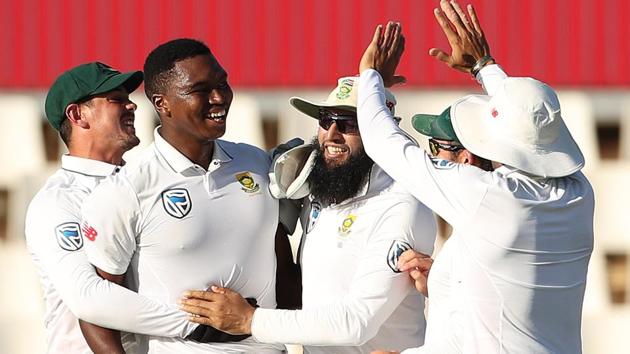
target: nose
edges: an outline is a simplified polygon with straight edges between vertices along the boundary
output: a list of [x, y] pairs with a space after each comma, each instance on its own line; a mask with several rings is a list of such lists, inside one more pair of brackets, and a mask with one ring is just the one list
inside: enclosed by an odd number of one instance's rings
[[132, 112], [135, 112], [137, 109], [137, 103], [136, 105], [133, 101], [129, 100], [127, 104], [125, 106], [126, 109]]
[[339, 130], [336, 122], [333, 121], [329, 128], [326, 132], [326, 136], [327, 140], [338, 140], [343, 139], [343, 136]]
[[225, 102], [225, 98], [221, 90], [217, 89], [213, 89], [210, 94], [209, 98], [209, 102], [212, 104], [222, 104]]

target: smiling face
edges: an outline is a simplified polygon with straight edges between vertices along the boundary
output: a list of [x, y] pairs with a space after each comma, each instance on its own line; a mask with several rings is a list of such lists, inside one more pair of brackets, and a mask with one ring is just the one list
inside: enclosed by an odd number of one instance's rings
[[[355, 155], [363, 150], [363, 146], [361, 137], [358, 133], [354, 134], [342, 133], [339, 128], [338, 124], [356, 124], [356, 120], [352, 122], [342, 122], [340, 123], [334, 122], [326, 129], [320, 125], [318, 132], [318, 140], [320, 145], [323, 150], [323, 157], [328, 167], [339, 166], [347, 162], [351, 155]], [[342, 116], [356, 116], [355, 112], [332, 108], [328, 108], [331, 113]]]
[[99, 142], [100, 149], [104, 151], [116, 152], [121, 154], [129, 150], [140, 142], [135, 133], [134, 122], [137, 105], [129, 99], [129, 95], [122, 87], [114, 90], [101, 94], [92, 97], [87, 101], [81, 104], [86, 120], [89, 124], [92, 135], [92, 139]]
[[161, 95], [161, 101], [154, 101], [159, 111], [161, 105], [162, 125], [168, 131], [168, 135], [177, 137], [181, 141], [195, 141], [199, 143], [204, 143], [215, 140], [224, 135], [226, 127], [226, 119], [233, 97], [233, 93], [227, 81], [227, 74], [217, 61], [212, 55], [199, 55], [176, 62], [173, 71], [172, 79], [165, 94]]

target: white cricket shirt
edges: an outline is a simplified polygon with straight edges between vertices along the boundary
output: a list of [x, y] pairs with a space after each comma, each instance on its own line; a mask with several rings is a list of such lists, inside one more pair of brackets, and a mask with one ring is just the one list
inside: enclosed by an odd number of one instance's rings
[[[429, 296], [431, 300], [428, 321], [431, 329], [434, 291], [441, 296], [449, 292], [447, 319], [438, 321], [443, 328], [428, 331], [425, 346], [404, 353], [581, 353], [581, 313], [588, 263], [593, 247], [593, 190], [581, 171], [562, 178], [542, 178], [531, 176], [507, 166], [488, 172], [469, 165], [461, 165], [429, 157], [422, 149], [415, 146], [399, 131], [383, 101], [381, 77], [375, 70], [365, 70], [361, 76], [359, 94], [358, 119], [366, 152], [393, 178], [453, 226], [455, 236], [449, 242], [446, 261], [452, 266], [449, 280], [434, 279], [433, 269], [429, 277]], [[439, 287], [452, 286], [445, 291]]]
[[36, 195], [30, 204], [26, 216], [25, 229], [27, 246], [40, 276], [46, 307], [45, 322], [48, 353], [91, 353], [79, 327], [77, 316], [89, 322], [110, 328], [166, 336], [184, 336], [194, 329], [187, 320], [186, 315], [175, 307], [154, 301], [100, 278], [89, 263], [83, 251], [84, 240], [80, 231], [80, 209], [84, 199], [101, 181], [117, 172], [121, 168], [104, 162], [64, 155], [60, 169], [48, 179], [45, 185]]
[[302, 343], [306, 353], [366, 353], [378, 349], [398, 350], [422, 344], [425, 330], [424, 297], [416, 291], [408, 274], [397, 272], [396, 264], [398, 257], [404, 250], [412, 248], [426, 254], [432, 254], [436, 231], [436, 226], [432, 212], [406, 192], [375, 164], [370, 174], [369, 180], [357, 196], [338, 204], [326, 206], [317, 201], [307, 201], [301, 216], [302, 227], [304, 231], [300, 254], [303, 290], [303, 309], [295, 311], [256, 309], [252, 323], [252, 333], [257, 339], [267, 342]]
[[[274, 308], [276, 265], [274, 246], [275, 231], [278, 223], [278, 202], [272, 198], [268, 190], [268, 172], [270, 161], [266, 152], [252, 146], [216, 140], [211, 165], [206, 169], [193, 163], [160, 136], [158, 127], [155, 132], [155, 141], [133, 163], [129, 163], [122, 172], [102, 183], [86, 200], [83, 208], [84, 228], [91, 230], [94, 236], [91, 241], [86, 241], [86, 252], [91, 263], [110, 274], [121, 274], [130, 269], [139, 293], [156, 300], [175, 305], [183, 292], [190, 289], [204, 289], [213, 284], [229, 287], [246, 297], [254, 297], [261, 307]], [[205, 344], [174, 338], [149, 337], [149, 349], [150, 353], [274, 353], [281, 347], [258, 343], [250, 337], [242, 342]]]

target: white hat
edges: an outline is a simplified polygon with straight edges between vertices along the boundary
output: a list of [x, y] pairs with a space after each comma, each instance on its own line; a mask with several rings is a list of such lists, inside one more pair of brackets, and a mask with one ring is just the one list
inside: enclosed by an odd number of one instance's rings
[[[316, 103], [297, 97], [290, 97], [290, 103], [297, 109], [307, 115], [319, 120], [319, 109], [323, 107], [331, 107], [356, 112], [358, 97], [358, 83], [359, 77], [355, 76], [353, 77], [343, 77], [338, 79], [338, 85], [330, 94], [324, 102]], [[385, 89], [385, 96], [386, 104], [393, 116], [395, 113], [396, 100], [393, 94], [389, 90]]]
[[556, 93], [547, 85], [532, 78], [507, 78], [501, 84], [494, 96], [480, 95], [469, 95], [455, 102], [451, 109], [452, 124], [456, 134], [464, 147], [476, 155], [510, 166], [534, 175], [546, 177], [558, 177], [570, 175], [584, 167], [584, 157], [561, 117], [560, 105]]

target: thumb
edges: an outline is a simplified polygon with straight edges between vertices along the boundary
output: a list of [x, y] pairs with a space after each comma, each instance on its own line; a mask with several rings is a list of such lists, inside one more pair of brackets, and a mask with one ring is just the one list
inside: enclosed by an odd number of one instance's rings
[[449, 62], [450, 58], [450, 56], [442, 50], [437, 48], [431, 48], [429, 51], [429, 55], [436, 58], [437, 59], [442, 62], [447, 63]]
[[400, 84], [405, 84], [407, 81], [405, 77], [404, 76], [396, 75], [392, 78], [392, 86]]

